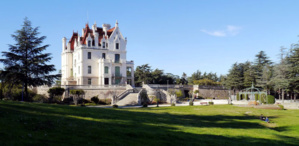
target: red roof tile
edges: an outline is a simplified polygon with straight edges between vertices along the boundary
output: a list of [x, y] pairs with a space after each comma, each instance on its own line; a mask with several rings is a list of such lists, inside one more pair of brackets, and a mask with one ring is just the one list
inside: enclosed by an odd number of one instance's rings
[[[81, 37], [80, 36], [80, 40], [81, 44], [85, 44], [86, 46], [86, 40], [88, 36], [88, 33], [90, 33], [90, 35], [93, 39], [94, 37], [94, 35], [92, 29], [89, 29], [89, 27], [87, 23], [84, 29], [83, 28], [83, 33]], [[71, 43], [71, 50], [74, 50], [74, 45], [75, 41], [78, 37], [78, 33], [73, 33], [73, 34], [70, 40], [69, 41], [70, 45]], [[98, 37], [99, 46], [102, 39], [103, 39], [103, 35], [105, 34], [102, 28], [98, 26], [96, 31], [99, 35], [99, 39]], [[107, 29], [107, 33], [108, 37], [110, 37], [112, 33], [115, 29], [115, 27], [112, 28], [108, 30]], [[106, 37], [105, 37], [106, 39], [108, 38]]]

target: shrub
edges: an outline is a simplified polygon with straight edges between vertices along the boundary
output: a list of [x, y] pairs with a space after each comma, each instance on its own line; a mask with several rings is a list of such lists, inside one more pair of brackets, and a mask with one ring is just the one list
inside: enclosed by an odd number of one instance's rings
[[260, 95], [256, 94], [254, 95], [255, 97], [255, 101], [258, 101], [258, 96]]
[[214, 102], [210, 102], [212, 101], [208, 102], [210, 106], [211, 105], [214, 105]]
[[189, 106], [193, 106], [194, 105], [193, 101], [190, 100], [189, 105]]
[[95, 96], [91, 98], [92, 99], [90, 100], [96, 104], [100, 103], [99, 102], [99, 100], [98, 96]]
[[50, 98], [54, 97], [55, 96], [62, 96], [63, 92], [64, 94], [65, 89], [60, 87], [53, 87], [48, 90], [48, 91]]
[[267, 101], [268, 99], [267, 103], [270, 104], [274, 104], [275, 102], [275, 97], [272, 95], [267, 95]]
[[280, 104], [278, 105], [282, 111], [283, 109], [284, 111], [284, 106]]
[[48, 101], [47, 97], [44, 95], [37, 94], [31, 99], [35, 102], [39, 102], [44, 103]]
[[116, 105], [111, 106], [114, 108], [118, 108], [118, 105], [114, 104]]
[[259, 98], [261, 102], [261, 103], [265, 103], [266, 101], [265, 102], [266, 98], [266, 94], [262, 94], [258, 96], [260, 97]]
[[73, 103], [73, 98], [71, 97], [69, 98], [65, 98], [63, 99], [63, 103], [70, 104], [72, 101]]
[[62, 96], [53, 96], [55, 97], [51, 98], [52, 99], [51, 102], [56, 103], [60, 103], [62, 98], [60, 97]]
[[183, 95], [182, 91], [181, 90], [177, 90], [176, 92], [175, 90], [176, 97], [182, 97]]
[[235, 95], [238, 97], [236, 97], [238, 102], [240, 99], [240, 95], [239, 94]]
[[145, 107], [148, 107], [148, 104], [145, 103], [141, 106]]
[[175, 103], [171, 103], [171, 106], [175, 106]]
[[111, 105], [111, 99], [100, 99], [98, 103], [98, 104], [107, 105]]

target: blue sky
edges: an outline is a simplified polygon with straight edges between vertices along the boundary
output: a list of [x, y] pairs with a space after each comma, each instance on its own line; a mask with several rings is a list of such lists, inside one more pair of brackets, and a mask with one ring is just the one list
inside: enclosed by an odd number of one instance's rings
[[108, 23], [114, 26], [116, 20], [118, 20], [120, 29], [123, 35], [128, 38], [127, 51], [127, 60], [134, 60], [136, 66], [148, 63], [154, 69], [156, 68], [163, 69], [165, 73], [172, 73], [176, 75], [181, 75], [184, 71], [189, 76], [197, 70], [204, 72], [216, 72], [218, 75], [223, 74], [227, 74], [233, 63], [237, 62], [254, 61], [256, 54], [263, 49], [273, 62], [277, 62], [278, 58], [279, 50], [281, 46], [289, 47], [292, 43], [298, 43], [299, 28], [298, 9], [299, 1], [293, 0], [249, 0], [198, 0], [192, 1], [158, 0], [154, 1], [136, 0], [111, 1], [95, 0], [78, 0], [66, 1], [56, 0], [42, 1], [38, 0], [16, 1], [1, 1], [0, 18], [1, 21], [0, 26], [0, 51], [8, 51], [8, 44], [15, 44], [10, 35], [20, 28], [25, 17], [28, 17], [34, 27], [39, 26], [41, 34], [48, 37], [43, 43], [51, 45], [46, 52], [52, 53], [53, 58], [50, 63], [55, 65], [56, 69], [59, 70], [61, 66], [61, 39], [64, 37], [70, 38], [74, 30], [80, 32], [87, 22], [91, 25], [96, 21], [99, 27], [102, 23]]

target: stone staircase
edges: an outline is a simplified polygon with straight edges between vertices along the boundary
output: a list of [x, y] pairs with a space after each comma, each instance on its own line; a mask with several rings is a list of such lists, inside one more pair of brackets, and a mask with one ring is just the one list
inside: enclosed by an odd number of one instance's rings
[[137, 105], [138, 103], [137, 104], [137, 99], [138, 93], [130, 93], [123, 98], [117, 102], [117, 105], [121, 106], [130, 105]]

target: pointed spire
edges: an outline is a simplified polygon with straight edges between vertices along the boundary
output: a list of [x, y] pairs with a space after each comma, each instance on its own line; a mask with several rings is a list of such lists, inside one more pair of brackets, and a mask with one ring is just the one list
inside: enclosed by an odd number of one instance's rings
[[118, 27], [118, 21], [116, 19], [115, 27]]

